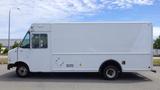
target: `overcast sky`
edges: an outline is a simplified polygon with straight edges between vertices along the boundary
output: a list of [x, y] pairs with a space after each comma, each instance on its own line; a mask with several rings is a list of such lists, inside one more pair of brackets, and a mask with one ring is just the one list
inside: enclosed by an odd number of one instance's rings
[[59, 22], [66, 21], [64, 22], [70, 21], [68, 22], [75, 21], [82, 22], [82, 21], [86, 22], [105, 21], [148, 21], [153, 23], [154, 29], [153, 37], [154, 39], [158, 36], [160, 35], [160, 0], [0, 0], [0, 38], [7, 38], [8, 28], [8, 13], [10, 8], [11, 10], [11, 38], [23, 38], [24, 35], [32, 23], [44, 23]]

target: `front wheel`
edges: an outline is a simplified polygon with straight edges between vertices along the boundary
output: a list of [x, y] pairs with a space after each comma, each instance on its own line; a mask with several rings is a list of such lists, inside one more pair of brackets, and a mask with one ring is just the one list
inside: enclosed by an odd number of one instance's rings
[[115, 66], [108, 66], [104, 68], [103, 71], [103, 75], [104, 79], [110, 80], [114, 80], [118, 78], [119, 74], [119, 69]]
[[23, 65], [18, 65], [20, 66], [17, 66], [16, 70], [16, 74], [20, 77], [27, 77], [29, 74], [29, 68], [27, 66]]

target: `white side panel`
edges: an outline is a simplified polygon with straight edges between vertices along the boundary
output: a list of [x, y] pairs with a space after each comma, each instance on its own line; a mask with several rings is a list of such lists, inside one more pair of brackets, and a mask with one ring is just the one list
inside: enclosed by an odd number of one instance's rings
[[101, 23], [99, 24], [94, 23], [90, 24], [56, 24], [52, 26], [52, 43], [53, 49], [52, 47], [52, 52], [61, 53], [66, 53], [93, 52], [136, 52], [147, 53], [151, 53], [151, 35], [150, 24], [118, 24], [114, 23], [108, 24]]
[[[54, 24], [50, 24], [46, 25], [45, 23], [44, 28], [43, 24], [37, 26], [42, 28], [35, 30], [35, 32], [45, 31], [45, 29], [49, 31], [51, 36], [49, 39], [49, 44], [50, 42], [51, 47], [49, 48], [50, 52], [43, 52], [46, 54], [41, 54], [42, 53], [38, 52], [39, 54], [33, 54], [36, 55], [31, 57], [37, 60], [29, 62], [32, 63], [34, 67], [35, 64], [39, 65], [35, 67], [37, 68], [33, 68], [33, 71], [44, 71], [63, 72], [61, 71], [70, 72], [82, 72], [80, 71], [87, 72], [97, 72], [101, 64], [106, 60], [112, 59], [115, 60], [120, 63], [124, 72], [132, 71], [137, 70], [150, 70], [152, 66], [152, 28], [151, 24], [145, 23], [56, 23]], [[44, 67], [49, 67], [47, 68], [42, 70], [42, 68], [38, 68], [42, 65]], [[126, 65], [121, 65], [122, 61], [126, 61]], [[44, 61], [44, 57], [47, 58], [47, 63], [41, 61]], [[51, 29], [47, 29], [49, 26]], [[33, 27], [36, 27], [36, 23], [35, 26]]]
[[[76, 24], [73, 23], [69, 24], [56, 24], [52, 25], [52, 57], [53, 71], [61, 72], [62, 71], [70, 71], [74, 72], [87, 71], [95, 71], [97, 72], [101, 64], [106, 60], [112, 59], [117, 61], [121, 64], [122, 61], [126, 61], [126, 64], [122, 66], [123, 71], [145, 70], [150, 70], [152, 66], [152, 42], [151, 37], [152, 39], [152, 33], [151, 24], [144, 24], [118, 23], [99, 23], [101, 24], [93, 23], [79, 23], [81, 24], [74, 23]], [[67, 67], [67, 65], [73, 65], [73, 67]]]
[[[66, 71], [64, 70], [75, 72], [79, 72], [83, 71], [84, 72], [88, 71], [93, 72], [98, 72], [100, 65], [106, 60], [112, 59], [115, 60], [120, 63], [122, 67], [123, 72], [139, 70], [151, 70], [150, 56], [146, 54], [147, 55], [127, 54], [116, 54], [112, 55], [112, 54], [107, 55], [99, 54], [101, 55], [95, 54], [56, 54], [52, 56], [53, 59], [57, 59], [58, 58], [57, 62], [53, 65], [53, 71], [61, 72], [62, 71]], [[67, 67], [67, 64], [73, 64], [73, 67]], [[126, 61], [126, 64], [124, 65], [121, 64], [123, 62], [121, 61]]]

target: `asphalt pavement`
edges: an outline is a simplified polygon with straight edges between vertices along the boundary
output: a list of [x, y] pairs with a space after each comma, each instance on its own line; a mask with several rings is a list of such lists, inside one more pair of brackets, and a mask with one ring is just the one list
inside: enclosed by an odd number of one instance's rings
[[118, 80], [110, 81], [101, 79], [99, 75], [96, 73], [32, 73], [30, 77], [24, 78], [20, 78], [16, 76], [15, 69], [8, 71], [6, 67], [6, 65], [0, 65], [0, 90], [160, 90], [160, 67], [154, 67], [155, 70], [157, 70], [157, 73], [149, 72], [141, 72], [127, 73], [123, 73], [119, 79]]

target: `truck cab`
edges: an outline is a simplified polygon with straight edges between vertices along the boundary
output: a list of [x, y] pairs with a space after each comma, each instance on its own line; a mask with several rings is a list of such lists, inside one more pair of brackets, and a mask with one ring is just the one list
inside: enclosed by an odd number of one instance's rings
[[13, 68], [11, 67], [16, 67], [16, 72], [18, 76], [23, 77], [27, 76], [30, 71], [37, 71], [35, 72], [44, 71], [48, 71], [50, 70], [50, 66], [47, 65], [50, 65], [49, 59], [50, 55], [49, 57], [50, 50], [49, 49], [50, 46], [48, 40], [49, 32], [45, 31], [36, 31], [32, 26], [28, 32], [27, 32], [22, 41], [20, 44], [20, 46], [16, 48], [10, 50], [8, 54], [8, 60], [9, 64], [8, 65], [8, 69]]

